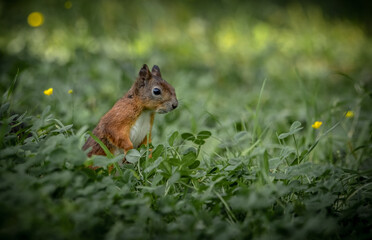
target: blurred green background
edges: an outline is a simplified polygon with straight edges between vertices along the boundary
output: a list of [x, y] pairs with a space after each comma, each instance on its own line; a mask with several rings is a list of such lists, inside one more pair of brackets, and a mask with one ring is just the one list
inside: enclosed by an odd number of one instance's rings
[[[277, 134], [286, 130], [294, 120], [300, 120], [308, 129], [315, 120], [323, 121], [323, 127], [329, 128], [348, 110], [354, 111], [359, 124], [348, 137], [357, 141], [359, 132], [370, 131], [370, 95], [372, 72], [372, 54], [370, 4], [366, 1], [343, 2], [335, 1], [138, 1], [103, 0], [98, 1], [66, 1], [1, 1], [0, 6], [0, 90], [4, 93], [18, 73], [16, 89], [11, 104], [13, 112], [39, 115], [46, 106], [51, 105], [54, 116], [67, 124], [73, 123], [76, 129], [87, 125], [91, 130], [101, 117], [130, 87], [143, 63], [159, 66], [165, 79], [175, 87], [181, 108], [166, 115], [157, 116], [154, 131], [154, 143], [162, 142], [174, 130], [194, 132], [207, 129], [214, 133], [215, 141], [209, 142], [212, 151], [220, 142], [240, 130], [247, 130], [258, 136], [267, 130], [271, 138], [276, 138]], [[37, 19], [27, 21], [32, 11], [40, 13], [43, 19], [39, 24]], [[42, 93], [49, 88], [54, 88], [53, 95], [47, 96]], [[266, 83], [259, 104], [258, 99], [265, 79]]]

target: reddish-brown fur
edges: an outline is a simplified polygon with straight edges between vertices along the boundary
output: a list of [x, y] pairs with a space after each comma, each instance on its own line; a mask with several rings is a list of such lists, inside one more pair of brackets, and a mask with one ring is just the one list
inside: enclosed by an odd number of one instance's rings
[[[151, 143], [151, 132], [155, 114], [156, 112], [161, 113], [166, 113], [176, 108], [178, 104], [174, 88], [161, 77], [160, 69], [155, 65], [150, 73], [147, 65], [144, 64], [139, 73], [139, 75], [135, 82], [127, 93], [120, 99], [114, 105], [100, 120], [93, 132], [107, 147], [112, 154], [118, 149], [123, 149], [125, 153], [129, 150], [135, 147], [131, 141], [131, 129], [139, 118], [141, 114], [145, 112], [150, 113], [150, 125], [149, 140]], [[84, 150], [91, 148], [87, 156], [96, 155], [105, 155], [103, 149], [90, 136], [83, 147]], [[161, 90], [161, 94], [157, 96], [154, 92], [155, 87]], [[146, 135], [142, 141], [142, 144], [147, 144], [147, 137]]]

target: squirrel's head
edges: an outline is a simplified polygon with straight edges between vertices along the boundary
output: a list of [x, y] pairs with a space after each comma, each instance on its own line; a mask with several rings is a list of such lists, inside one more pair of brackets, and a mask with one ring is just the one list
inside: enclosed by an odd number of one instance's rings
[[175, 89], [167, 82], [163, 80], [158, 66], [154, 65], [151, 72], [150, 72], [148, 67], [145, 63], [140, 70], [139, 75], [134, 85], [134, 94], [140, 99], [143, 104], [144, 108], [155, 111], [158, 113], [166, 113], [171, 111], [178, 107], [178, 101], [176, 97]]

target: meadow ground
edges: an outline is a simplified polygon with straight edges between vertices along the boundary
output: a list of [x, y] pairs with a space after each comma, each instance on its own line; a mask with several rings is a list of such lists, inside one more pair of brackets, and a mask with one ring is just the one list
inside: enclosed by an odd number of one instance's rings
[[[0, 39], [0, 89], [2, 93], [0, 139], [0, 235], [2, 239], [175, 239], [370, 239], [372, 235], [372, 91], [372, 43], [369, 29], [361, 22], [341, 15], [331, 16], [317, 5], [288, 3], [282, 7], [273, 2], [255, 3], [234, 1], [230, 3], [151, 1], [126, 2], [111, 0], [89, 4], [85, 1], [64, 1], [57, 3], [41, 1], [20, 1], [13, 3], [0, 3], [1, 30]], [[81, 148], [100, 117], [129, 89], [143, 63], [159, 65], [164, 78], [175, 87], [180, 105], [174, 112], [156, 116], [153, 132], [152, 159], [146, 147], [130, 151], [127, 158], [130, 163], [123, 166], [116, 164], [124, 155], [88, 158]], [[92, 164], [103, 167], [94, 171], [86, 167]], [[113, 174], [106, 171], [109, 165], [114, 165]]]

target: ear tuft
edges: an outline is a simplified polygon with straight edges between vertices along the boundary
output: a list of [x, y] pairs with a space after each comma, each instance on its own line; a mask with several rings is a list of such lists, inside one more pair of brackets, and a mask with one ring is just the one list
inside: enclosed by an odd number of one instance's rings
[[152, 69], [152, 74], [156, 76], [161, 77], [161, 75], [160, 68], [156, 65], [154, 65]]
[[151, 78], [151, 74], [147, 65], [145, 63], [142, 68], [140, 70], [139, 75], [143, 80], [147, 80]]

